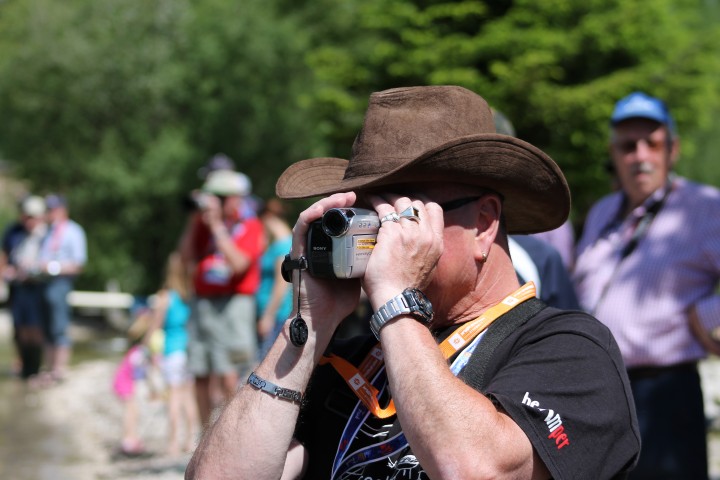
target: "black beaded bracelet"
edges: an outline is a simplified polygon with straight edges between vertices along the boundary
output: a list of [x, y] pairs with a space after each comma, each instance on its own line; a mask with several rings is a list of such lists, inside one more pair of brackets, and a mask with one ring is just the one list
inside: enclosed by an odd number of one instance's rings
[[248, 378], [247, 383], [252, 386], [271, 395], [299, 404], [302, 404], [302, 393], [297, 391], [281, 387], [266, 380], [256, 375], [253, 371]]

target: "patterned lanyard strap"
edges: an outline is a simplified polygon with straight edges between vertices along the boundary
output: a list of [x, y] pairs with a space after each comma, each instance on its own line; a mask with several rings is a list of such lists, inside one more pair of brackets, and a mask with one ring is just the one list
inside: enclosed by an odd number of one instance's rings
[[[329, 364], [340, 374], [357, 397], [374, 416], [381, 419], [387, 418], [395, 414], [396, 410], [392, 399], [386, 408], [381, 408], [378, 399], [379, 390], [366, 378], [371, 378], [383, 364], [383, 356], [379, 343], [372, 348], [359, 367], [356, 367], [346, 360], [333, 354], [321, 358], [320, 365]], [[526, 300], [535, 297], [536, 291], [533, 282], [528, 282], [517, 290], [473, 320], [459, 327], [438, 346], [446, 360], [471, 343], [478, 335], [484, 331], [498, 318]]]
[[64, 220], [52, 226], [49, 243], [49, 248], [50, 252], [53, 256], [57, 256], [61, 246], [64, 231], [67, 224], [67, 220]]

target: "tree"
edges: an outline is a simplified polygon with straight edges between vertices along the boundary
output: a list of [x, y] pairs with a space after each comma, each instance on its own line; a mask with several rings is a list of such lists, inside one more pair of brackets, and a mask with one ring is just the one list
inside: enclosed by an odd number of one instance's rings
[[81, 284], [100, 289], [106, 279], [117, 278], [126, 291], [149, 292], [157, 288], [166, 256], [174, 246], [186, 216], [181, 199], [200, 184], [196, 171], [214, 152], [225, 151], [252, 180], [258, 195], [271, 196], [278, 173], [302, 153], [316, 149], [311, 126], [304, 121], [304, 107], [298, 99], [308, 77], [302, 58], [305, 41], [301, 29], [279, 16], [267, 2], [252, 0], [240, 4], [224, 0], [200, 2], [128, 0], [120, 3], [109, 0], [9, 1], [0, 8], [0, 109], [6, 118], [0, 136], [0, 151], [14, 166], [17, 175], [28, 180], [36, 191], [61, 191], [70, 198], [72, 214], [87, 228], [91, 261]]
[[7, 0], [0, 5], [0, 111], [4, 116], [0, 135], [0, 155], [36, 192], [61, 191], [70, 198], [73, 215], [88, 228], [91, 262], [81, 284], [99, 288], [108, 278], [118, 278], [123, 289], [145, 293], [156, 289], [166, 255], [172, 249], [185, 218], [181, 198], [199, 184], [196, 171], [213, 154], [221, 151], [233, 157], [239, 169], [249, 174], [260, 197], [272, 196], [277, 175], [291, 162], [315, 156], [348, 156], [371, 92], [398, 86], [456, 83], [476, 91], [512, 119], [519, 136], [545, 150], [560, 164], [572, 188], [574, 224], [579, 226], [591, 202], [609, 189], [606, 165], [607, 122], [615, 100], [639, 88], [668, 100], [684, 138], [681, 171], [720, 181], [720, 166], [699, 148], [714, 152], [718, 140], [711, 132], [712, 121], [720, 116], [718, 7], [713, 3], [684, 0], [491, 1], [487, 0], [247, 0], [243, 3], [230, 0], [123, 0]]

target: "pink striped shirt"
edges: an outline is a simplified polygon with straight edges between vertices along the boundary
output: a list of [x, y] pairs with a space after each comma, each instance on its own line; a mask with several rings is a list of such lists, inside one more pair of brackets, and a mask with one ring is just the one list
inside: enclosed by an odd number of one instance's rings
[[689, 330], [687, 312], [694, 304], [704, 327], [709, 331], [720, 326], [720, 296], [717, 289], [720, 282], [720, 190], [676, 177], [664, 204], [633, 251], [621, 260], [621, 252], [632, 236], [635, 226], [651, 204], [662, 198], [665, 188], [661, 189], [624, 219], [619, 214], [623, 206], [623, 195], [619, 192], [608, 195], [595, 204], [588, 215], [583, 234], [578, 243], [573, 279], [580, 304], [609, 327], [618, 343], [627, 367], [646, 366], [663, 366], [701, 359], [707, 354]]

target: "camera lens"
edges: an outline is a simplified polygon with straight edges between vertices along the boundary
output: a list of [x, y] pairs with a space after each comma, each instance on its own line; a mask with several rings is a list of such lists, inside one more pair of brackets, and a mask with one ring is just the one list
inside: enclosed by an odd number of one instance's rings
[[347, 231], [350, 222], [349, 220], [354, 214], [353, 210], [333, 209], [329, 210], [323, 215], [322, 222], [323, 229], [327, 235], [334, 237], [341, 236]]

